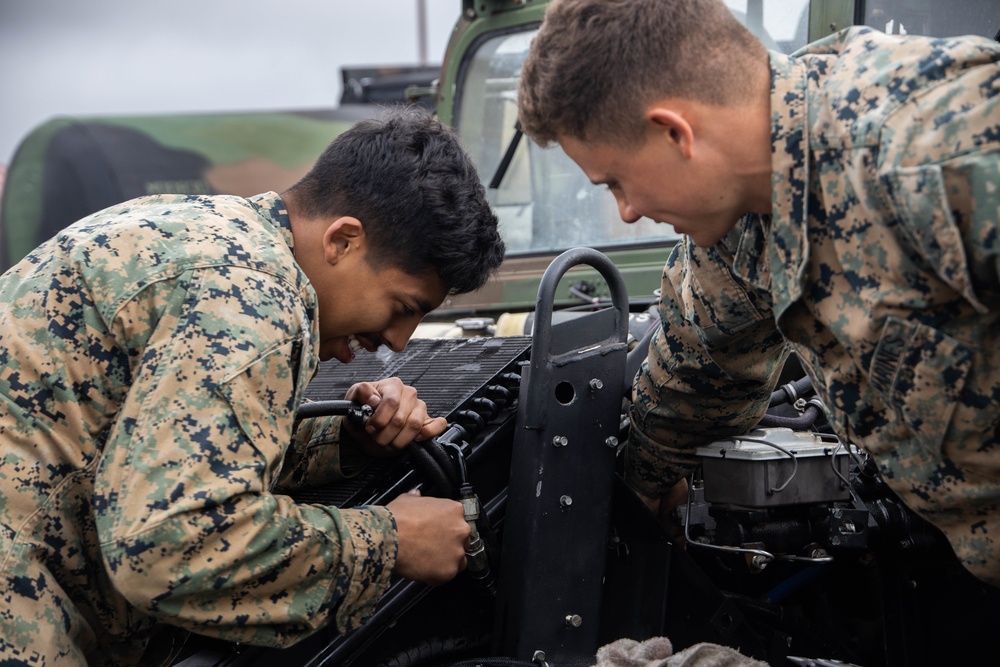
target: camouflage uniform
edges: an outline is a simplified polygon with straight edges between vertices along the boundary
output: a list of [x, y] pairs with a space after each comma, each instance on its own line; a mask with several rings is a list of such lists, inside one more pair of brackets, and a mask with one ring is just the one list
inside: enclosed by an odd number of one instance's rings
[[118, 665], [138, 663], [150, 636], [165, 623], [202, 634], [265, 645], [288, 645], [332, 621], [343, 632], [364, 622], [387, 583], [397, 549], [394, 521], [386, 508], [339, 509], [300, 505], [273, 490], [281, 485], [335, 479], [339, 471], [338, 447], [323, 444], [336, 439], [339, 421], [311, 420], [293, 434], [294, 411], [319, 363], [316, 293], [294, 261], [289, 219], [276, 193], [253, 197], [152, 196], [120, 204], [82, 220], [42, 246], [0, 279], [0, 426], [0, 663], [42, 665]]
[[632, 436], [627, 453], [627, 476], [633, 488], [657, 496], [694, 465], [693, 448], [715, 438], [747, 430], [762, 416], [788, 348], [795, 350], [812, 378], [836, 433], [870, 451], [888, 483], [910, 507], [942, 529], [965, 566], [982, 579], [1000, 586], [1000, 281], [997, 274], [1000, 233], [1000, 45], [980, 38], [889, 37], [866, 28], [853, 28], [818, 42], [789, 57], [772, 53], [772, 215], [745, 217], [721, 243], [707, 250], [686, 241], [675, 248], [664, 270], [662, 324], [637, 382]]

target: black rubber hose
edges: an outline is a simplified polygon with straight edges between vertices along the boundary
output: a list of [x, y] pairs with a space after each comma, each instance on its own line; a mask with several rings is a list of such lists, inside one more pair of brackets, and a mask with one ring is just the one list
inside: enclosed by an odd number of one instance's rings
[[521, 141], [523, 136], [523, 132], [519, 119], [514, 126], [515, 131], [489, 184], [488, 189], [495, 190], [499, 188], [502, 182], [504, 176], [508, 171], [510, 164]]
[[813, 425], [820, 414], [820, 408], [814, 404], [810, 404], [800, 416], [796, 417], [784, 417], [776, 415], [765, 414], [761, 419], [757, 426], [760, 427], [782, 427], [797, 430], [805, 429]]
[[429, 482], [442, 494], [451, 497], [452, 485], [446, 472], [440, 467], [435, 459], [424, 446], [426, 441], [412, 443], [409, 450], [414, 462], [423, 474], [427, 477]]
[[812, 388], [812, 380], [807, 376], [795, 381], [783, 385], [771, 394], [769, 405], [773, 406], [785, 403], [793, 403], [799, 398], [810, 392]]
[[432, 456], [432, 457], [441, 471], [448, 481], [448, 486], [443, 491], [448, 494], [448, 497], [456, 497], [459, 485], [459, 476], [454, 463], [446, 450], [436, 439], [412, 443], [424, 449]]

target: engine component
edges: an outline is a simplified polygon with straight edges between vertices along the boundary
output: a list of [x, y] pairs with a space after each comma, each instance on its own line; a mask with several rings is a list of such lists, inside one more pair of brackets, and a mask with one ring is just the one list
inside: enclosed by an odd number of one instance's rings
[[850, 460], [848, 452], [836, 436], [807, 432], [797, 432], [787, 428], [754, 429], [748, 434], [716, 442], [696, 450], [701, 459], [705, 485], [705, 500], [710, 503], [730, 507], [763, 508], [850, 500], [850, 489], [846, 483]]

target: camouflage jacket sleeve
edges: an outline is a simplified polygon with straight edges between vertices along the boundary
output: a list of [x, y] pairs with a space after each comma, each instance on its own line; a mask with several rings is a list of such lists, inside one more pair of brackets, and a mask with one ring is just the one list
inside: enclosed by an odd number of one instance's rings
[[784, 342], [774, 323], [766, 290], [766, 277], [759, 261], [764, 240], [759, 218], [747, 217], [719, 244], [710, 249], [696, 248], [688, 238], [676, 245], [665, 267], [661, 289], [660, 326], [650, 346], [649, 354], [636, 378], [630, 415], [632, 427], [626, 453], [626, 479], [633, 488], [651, 497], [658, 496], [694, 467], [693, 448], [752, 427], [766, 409], [770, 394], [786, 355]]
[[352, 477], [362, 471], [371, 460], [358, 450], [341, 430], [342, 419], [338, 417], [322, 417], [303, 420], [295, 431], [292, 446], [286, 456], [276, 488], [286, 490], [334, 483]]
[[339, 509], [295, 504], [290, 498], [273, 493], [291, 437], [295, 409], [305, 384], [298, 376], [304, 346], [312, 345], [299, 295], [279, 279], [247, 268], [192, 268], [174, 277], [149, 284], [114, 314], [116, 338], [142, 354], [134, 355], [129, 388], [110, 433], [95, 484], [96, 519], [106, 566], [117, 588], [141, 610], [198, 633], [266, 645], [287, 645], [332, 620], [340, 631], [351, 630], [366, 619], [387, 583], [396, 555], [395, 524], [386, 508]]

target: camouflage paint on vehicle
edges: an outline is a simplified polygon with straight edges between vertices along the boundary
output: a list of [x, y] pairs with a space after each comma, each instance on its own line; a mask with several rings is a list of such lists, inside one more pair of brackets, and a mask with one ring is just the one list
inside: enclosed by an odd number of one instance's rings
[[24, 138], [10, 166], [0, 210], [0, 269], [6, 270], [42, 242], [76, 220], [111, 205], [136, 197], [154, 194], [231, 194], [246, 196], [269, 190], [281, 191], [303, 176], [330, 141], [358, 120], [375, 114], [376, 107], [350, 104], [333, 110], [260, 113], [77, 118], [59, 118], [46, 122]]

